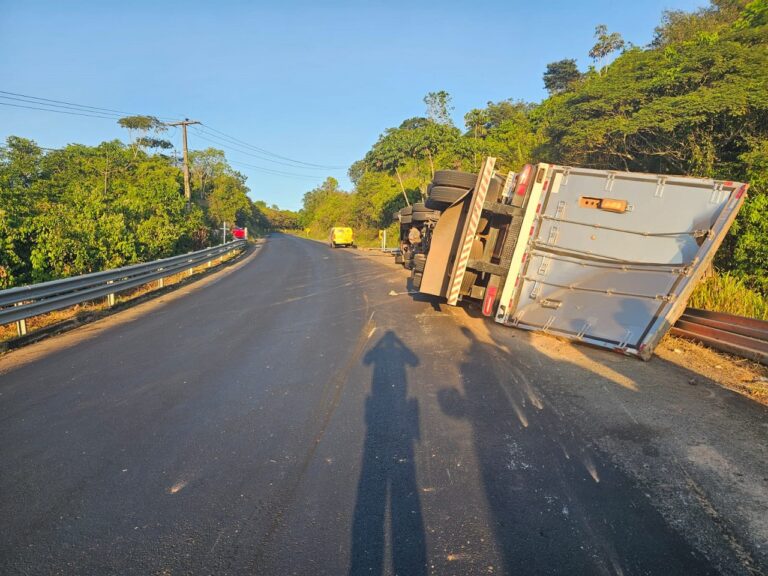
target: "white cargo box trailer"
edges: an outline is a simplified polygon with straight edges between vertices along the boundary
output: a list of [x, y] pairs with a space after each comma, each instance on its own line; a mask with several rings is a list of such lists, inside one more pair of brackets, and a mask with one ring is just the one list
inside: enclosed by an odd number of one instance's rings
[[444, 209], [435, 227], [419, 288], [422, 292], [444, 297], [452, 305], [464, 297], [483, 301], [483, 313], [501, 323], [523, 329], [541, 331], [649, 359], [656, 345], [684, 310], [687, 299], [712, 260], [744, 200], [748, 184], [700, 178], [577, 168], [543, 163], [527, 167], [519, 174], [511, 174], [498, 197], [487, 198], [489, 180], [493, 176], [494, 158], [488, 158], [473, 187]]

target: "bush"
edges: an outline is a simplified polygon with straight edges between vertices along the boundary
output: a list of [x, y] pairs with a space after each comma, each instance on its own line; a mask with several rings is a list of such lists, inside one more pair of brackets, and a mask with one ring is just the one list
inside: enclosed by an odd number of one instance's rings
[[759, 293], [747, 287], [743, 280], [731, 273], [727, 272], [720, 274], [716, 274], [703, 281], [695, 290], [689, 301], [691, 307], [761, 319], [768, 320], [768, 299]]

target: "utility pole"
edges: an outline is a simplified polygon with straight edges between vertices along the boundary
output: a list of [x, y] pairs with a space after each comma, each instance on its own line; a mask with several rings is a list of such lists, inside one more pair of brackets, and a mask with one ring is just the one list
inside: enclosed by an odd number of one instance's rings
[[187, 134], [187, 125], [200, 124], [200, 121], [191, 121], [187, 118], [183, 121], [167, 123], [168, 126], [181, 126], [183, 135], [183, 168], [184, 180], [185, 196], [188, 207], [192, 199], [191, 198], [190, 179], [189, 172], [188, 153]]

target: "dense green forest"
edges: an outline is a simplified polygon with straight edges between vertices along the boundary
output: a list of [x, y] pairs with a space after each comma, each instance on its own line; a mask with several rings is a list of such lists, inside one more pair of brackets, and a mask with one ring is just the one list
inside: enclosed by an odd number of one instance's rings
[[222, 151], [214, 149], [189, 152], [193, 202], [188, 207], [183, 194], [183, 178], [179, 160], [162, 152], [171, 145], [161, 138], [162, 124], [152, 117], [127, 117], [119, 122], [131, 131], [132, 143], [125, 144], [117, 140], [94, 146], [73, 144], [57, 150], [43, 150], [32, 141], [10, 136], [0, 151], [0, 289], [151, 260], [207, 246], [221, 241], [223, 223], [247, 226], [253, 234], [272, 228], [295, 227], [295, 214], [249, 199], [244, 177], [228, 165]]
[[768, 292], [768, 68], [768, 0], [715, 0], [709, 7], [693, 12], [665, 11], [649, 47], [628, 46], [619, 34], [597, 25], [594, 46], [589, 54], [595, 64], [581, 72], [572, 58], [548, 64], [542, 79], [550, 96], [538, 104], [515, 101], [489, 102], [485, 108], [470, 110], [464, 116], [464, 130], [453, 125], [450, 95], [442, 91], [426, 95], [426, 116], [404, 120], [400, 126], [386, 129], [364, 158], [352, 165], [349, 174], [355, 189], [345, 193], [331, 177], [321, 186], [305, 194], [299, 222], [319, 238], [333, 225], [354, 225], [364, 236], [373, 237], [375, 229], [392, 227], [395, 212], [405, 205], [404, 195], [412, 201], [420, 201], [436, 169], [477, 170], [484, 156], [496, 156], [499, 170], [517, 170], [525, 163], [541, 161], [598, 168], [680, 174], [751, 182], [750, 195], [715, 264], [764, 294]]

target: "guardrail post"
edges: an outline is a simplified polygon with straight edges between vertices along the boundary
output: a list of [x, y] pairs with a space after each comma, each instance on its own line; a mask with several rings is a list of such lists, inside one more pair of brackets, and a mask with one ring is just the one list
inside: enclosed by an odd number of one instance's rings
[[[107, 303], [109, 307], [113, 307], [115, 304], [115, 293], [111, 293], [107, 295]], [[113, 280], [106, 283], [109, 284], [113, 284]]]
[[[21, 319], [16, 322], [17, 334], [19, 337], [27, 335], [27, 328], [26, 319]], [[19, 306], [23, 304], [23, 302], [17, 302], [14, 306]]]

